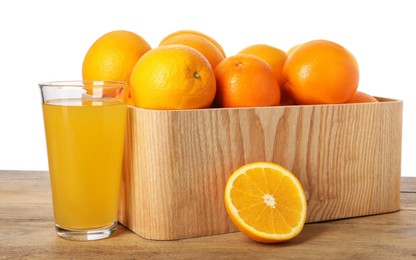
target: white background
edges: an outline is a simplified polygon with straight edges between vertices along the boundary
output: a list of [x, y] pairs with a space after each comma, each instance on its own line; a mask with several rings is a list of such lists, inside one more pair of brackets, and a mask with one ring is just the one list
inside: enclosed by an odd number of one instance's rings
[[81, 79], [81, 66], [84, 55], [92, 43], [103, 34], [116, 29], [131, 30], [146, 39], [155, 48], [165, 35], [181, 29], [194, 29], [208, 34], [219, 42], [229, 57], [250, 44], [263, 43], [275, 46], [285, 51], [294, 45], [314, 39], [325, 39], [335, 41], [350, 50], [355, 56], [360, 66], [360, 82], [359, 89], [373, 95], [404, 100], [402, 167], [402, 176], [416, 176], [414, 164], [416, 151], [416, 126], [415, 122], [416, 102], [410, 91], [415, 90], [416, 62], [416, 43], [415, 36], [416, 18], [414, 4], [411, 0], [366, 1], [309, 1], [305, 0], [267, 1], [258, 0], [254, 1], [163, 1], [159, 0], [143, 1], [76, 1], [15, 0], [0, 2], [0, 74], [1, 78], [0, 95], [0, 170], [47, 170], [47, 160], [38, 83], [43, 81]]

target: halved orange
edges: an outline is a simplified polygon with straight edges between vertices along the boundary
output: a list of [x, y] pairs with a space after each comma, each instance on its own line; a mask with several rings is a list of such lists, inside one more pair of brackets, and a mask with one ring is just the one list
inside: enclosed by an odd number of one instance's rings
[[266, 162], [256, 162], [245, 165], [234, 171], [228, 180], [225, 190], [225, 206], [230, 217], [239, 230], [255, 241], [269, 243], [277, 243], [286, 241], [295, 237], [302, 231], [304, 224], [306, 220], [307, 206], [305, 195], [300, 182], [290, 171], [277, 164]]

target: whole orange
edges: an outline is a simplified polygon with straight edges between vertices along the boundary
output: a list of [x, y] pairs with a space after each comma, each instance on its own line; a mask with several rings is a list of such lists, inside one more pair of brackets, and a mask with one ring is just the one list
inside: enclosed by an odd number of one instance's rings
[[184, 33], [177, 35], [173, 36], [161, 42], [159, 46], [162, 46], [178, 44], [186, 45], [195, 49], [202, 53], [208, 60], [214, 69], [224, 58], [224, 57], [218, 48], [212, 43], [204, 37], [199, 35], [193, 34], [188, 34]]
[[[84, 80], [109, 80], [114, 81], [129, 82], [131, 72], [135, 64], [142, 55], [151, 49], [150, 45], [140, 36], [130, 31], [119, 30], [106, 33], [94, 42], [85, 55], [82, 66], [82, 76]], [[134, 105], [129, 93], [128, 104]], [[112, 96], [111, 92], [108, 96]]]
[[349, 99], [347, 103], [363, 103], [374, 102], [378, 102], [378, 100], [374, 97], [365, 93], [360, 91], [356, 91], [353, 96]]
[[269, 65], [261, 59], [253, 55], [243, 54], [238, 54], [226, 58], [214, 69], [217, 82], [217, 92], [214, 103], [217, 107], [241, 107], [268, 106], [279, 105], [280, 99], [280, 90], [276, 79]]
[[325, 40], [317, 40], [304, 43], [294, 50], [288, 58], [283, 69], [283, 75], [286, 81], [285, 88], [297, 104], [329, 104], [344, 103], [348, 101], [356, 91], [359, 81], [359, 70], [357, 62], [355, 58], [347, 49], [336, 43]]
[[223, 56], [224, 57], [226, 57], [226, 55], [222, 47], [216, 40], [209, 36], [201, 32], [193, 30], [179, 30], [168, 35], [164, 38], [162, 40], [160, 43], [161, 44], [165, 42], [167, 40], [178, 35], [185, 34], [191, 34], [201, 36], [205, 38], [211, 42], [212, 44], [216, 46]]
[[132, 95], [135, 106], [150, 109], [188, 109], [205, 108], [210, 107], [215, 96], [216, 86], [215, 75], [207, 59], [199, 52], [193, 48], [182, 45], [169, 45], [155, 48], [144, 54], [136, 64], [132, 72], [130, 80]]
[[240, 51], [239, 54], [249, 54], [254, 55], [264, 60], [271, 68], [279, 84], [279, 86], [283, 85], [284, 81], [282, 74], [283, 67], [286, 60], [287, 56], [285, 52], [275, 47], [269, 45], [263, 44], [256, 44], [247, 47]]
[[283, 69], [287, 56], [285, 52], [273, 46], [268, 45], [264, 44], [256, 44], [245, 48], [238, 53], [241, 54], [249, 54], [254, 55], [262, 59], [269, 64], [279, 84], [281, 97], [280, 101], [280, 105], [290, 105], [294, 103], [292, 99], [288, 95], [284, 89], [284, 79], [282, 75]]
[[287, 50], [286, 55], [288, 56], [302, 44], [298, 44], [296, 45], [291, 47], [291, 48]]
[[111, 80], [116, 81], [129, 82], [131, 72], [135, 64], [142, 55], [151, 49], [150, 45], [140, 36], [130, 31], [118, 30], [105, 34], [95, 41], [86, 53], [82, 66], [82, 76], [84, 80]]

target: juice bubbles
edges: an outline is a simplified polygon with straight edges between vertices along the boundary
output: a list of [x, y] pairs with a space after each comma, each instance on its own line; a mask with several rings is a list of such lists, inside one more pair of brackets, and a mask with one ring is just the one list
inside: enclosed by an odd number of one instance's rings
[[123, 153], [125, 137], [126, 113], [127, 109], [126, 104], [116, 98], [102, 98], [93, 100], [71, 99], [56, 99], [42, 103], [43, 111], [53, 200], [55, 221], [56, 226], [65, 229], [84, 230], [105, 227], [114, 224], [117, 220]]

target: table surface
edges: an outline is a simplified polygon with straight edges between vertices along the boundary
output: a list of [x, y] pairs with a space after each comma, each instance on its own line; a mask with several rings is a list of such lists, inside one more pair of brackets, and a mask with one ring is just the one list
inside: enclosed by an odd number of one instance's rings
[[147, 240], [142, 238], [120, 225], [112, 238], [96, 241], [83, 242], [69, 241], [58, 237], [55, 233], [48, 172], [30, 171], [0, 171], [0, 259], [65, 258], [79, 259], [88, 258], [128, 259], [147, 258], [178, 258], [182, 259], [209, 258], [233, 258], [263, 259], [280, 257], [287, 259], [307, 258], [312, 259], [372, 259], [376, 258], [395, 259], [416, 259], [416, 178], [402, 177], [401, 188], [401, 210], [397, 212], [370, 216], [306, 224], [300, 235], [287, 242], [279, 244], [263, 244], [252, 241], [240, 232], [172, 241], [157, 241]]

